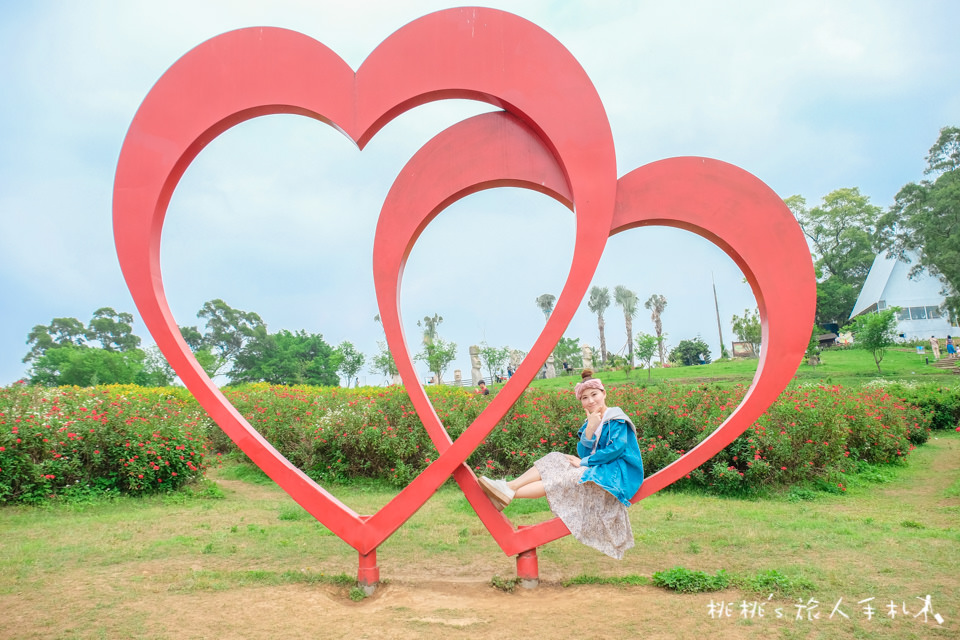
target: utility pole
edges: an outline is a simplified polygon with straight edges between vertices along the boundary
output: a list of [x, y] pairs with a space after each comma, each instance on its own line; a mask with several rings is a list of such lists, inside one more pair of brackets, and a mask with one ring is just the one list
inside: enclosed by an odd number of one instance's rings
[[720, 342], [720, 352], [721, 358], [724, 351], [724, 341], [723, 341], [721, 324], [719, 312], [718, 301], [713, 272], [711, 272], [711, 279], [713, 288], [713, 292], [715, 301], [715, 306], [717, 321], [719, 338]]

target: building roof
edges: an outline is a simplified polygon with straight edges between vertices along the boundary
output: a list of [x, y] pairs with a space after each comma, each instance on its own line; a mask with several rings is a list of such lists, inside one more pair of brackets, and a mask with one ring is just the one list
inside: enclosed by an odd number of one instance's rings
[[884, 290], [897, 263], [897, 258], [888, 258], [885, 251], [876, 256], [849, 318], [853, 318], [865, 311], [882, 299]]

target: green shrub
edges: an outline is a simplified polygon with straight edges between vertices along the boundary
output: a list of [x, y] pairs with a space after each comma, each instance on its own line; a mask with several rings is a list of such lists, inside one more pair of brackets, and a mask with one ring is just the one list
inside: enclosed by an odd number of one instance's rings
[[[48, 389], [17, 385], [0, 390], [0, 501], [34, 502], [89, 491], [145, 492], [174, 488], [202, 474], [210, 451], [250, 462], [183, 389], [142, 389], [134, 386]], [[847, 476], [856, 470], [900, 462], [928, 438], [932, 423], [946, 424], [960, 403], [960, 390], [888, 383], [855, 389], [826, 385], [793, 386], [785, 391], [754, 424], [699, 469], [692, 470], [678, 485], [723, 495], [751, 494], [803, 485], [841, 493], [846, 490]], [[246, 420], [295, 465], [320, 483], [341, 483], [370, 478], [405, 486], [439, 456], [437, 446], [430, 440], [403, 386], [355, 389], [275, 386], [260, 383], [225, 388], [224, 394]], [[716, 430], [745, 398], [747, 387], [710, 385], [642, 387], [628, 384], [608, 387], [607, 405], [621, 407], [636, 424], [647, 477], [671, 464]], [[476, 472], [499, 477], [518, 475], [551, 450], [574, 454], [583, 411], [570, 390], [532, 388], [523, 393], [466, 461]], [[457, 387], [429, 387], [426, 393], [451, 439], [456, 439], [475, 421], [494, 396], [481, 396]]]
[[901, 399], [904, 403], [915, 406], [928, 418], [930, 430], [952, 430], [960, 426], [960, 387], [946, 387], [942, 385], [927, 383], [922, 384], [894, 382], [885, 384], [884, 388], [891, 394]]
[[679, 566], [665, 571], [654, 572], [652, 576], [653, 585], [682, 593], [696, 593], [722, 590], [728, 587], [730, 583], [730, 579], [725, 570], [720, 570], [712, 576], [702, 571], [693, 571]]
[[172, 490], [202, 476], [207, 466], [207, 433], [211, 423], [188, 395], [167, 389], [143, 389], [135, 386], [75, 387], [49, 388], [16, 384], [0, 390], [0, 502], [36, 503], [55, 498], [84, 500], [95, 494], [126, 493], [141, 494]]
[[736, 585], [744, 590], [763, 594], [796, 595], [810, 591], [815, 588], [815, 584], [807, 578], [786, 576], [777, 570], [772, 569], [763, 571], [751, 576], [746, 576], [735, 580]]

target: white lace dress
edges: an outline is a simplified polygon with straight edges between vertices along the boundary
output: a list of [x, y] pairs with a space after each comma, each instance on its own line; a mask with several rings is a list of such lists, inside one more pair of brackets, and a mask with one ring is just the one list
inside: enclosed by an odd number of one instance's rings
[[591, 481], [580, 483], [580, 479], [586, 468], [572, 466], [566, 456], [558, 452], [552, 452], [534, 463], [541, 476], [551, 511], [559, 517], [577, 540], [618, 560], [622, 558], [626, 550], [634, 547], [634, 538], [626, 506], [610, 493]]

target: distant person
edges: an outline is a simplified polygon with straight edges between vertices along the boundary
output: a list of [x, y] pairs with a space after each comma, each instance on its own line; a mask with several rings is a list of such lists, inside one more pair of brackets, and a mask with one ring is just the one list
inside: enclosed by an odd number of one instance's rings
[[497, 509], [502, 511], [514, 498], [537, 498], [546, 496], [551, 511], [558, 516], [576, 539], [616, 559], [621, 559], [625, 551], [635, 545], [627, 509], [643, 481], [643, 467], [635, 425], [621, 408], [605, 406], [606, 392], [601, 381], [592, 377], [592, 370], [583, 369], [581, 382], [575, 386], [574, 392], [586, 414], [586, 418], [578, 433], [577, 456], [554, 451], [535, 461], [534, 466], [512, 481], [481, 476], [478, 483]]
[[954, 343], [952, 338], [949, 334], [946, 339], [947, 353], [949, 358], [954, 358], [956, 354]]
[[507, 378], [510, 379], [514, 373], [514, 371], [512, 367], [508, 366], [507, 371]]
[[481, 395], [489, 395], [490, 391], [487, 387], [484, 380], [480, 380], [478, 384], [478, 388], [475, 392]]
[[935, 361], [939, 360], [941, 356], [940, 357], [940, 353], [939, 340], [935, 336], [931, 336], [930, 341], [931, 348]]

